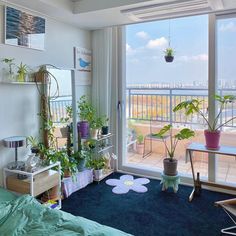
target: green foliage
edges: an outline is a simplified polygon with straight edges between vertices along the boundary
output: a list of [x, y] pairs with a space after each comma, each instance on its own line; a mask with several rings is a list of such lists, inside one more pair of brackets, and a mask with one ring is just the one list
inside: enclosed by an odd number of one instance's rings
[[59, 161], [61, 164], [62, 179], [64, 176], [64, 174], [67, 170], [72, 176], [77, 172], [77, 168], [78, 162], [74, 156], [69, 157], [67, 153], [66, 149], [58, 150], [48, 148], [50, 149], [43, 148], [45, 149], [42, 150], [41, 148], [41, 154], [43, 150], [44, 159], [49, 163], [52, 162], [54, 163]]
[[166, 48], [164, 52], [166, 56], [174, 56], [174, 50], [171, 48]]
[[60, 119], [61, 123], [71, 124], [70, 123], [72, 122], [73, 114], [72, 105], [68, 105], [67, 107], [66, 105], [66, 115], [65, 119], [64, 117]]
[[[194, 137], [195, 133], [191, 130], [187, 128], [181, 129], [177, 134], [173, 135], [172, 125], [169, 124], [169, 125], [164, 126], [158, 133], [154, 134], [151, 135], [155, 137], [161, 138], [164, 143], [169, 156], [171, 160], [173, 160], [176, 148], [177, 145], [179, 141], [191, 138], [192, 137]], [[165, 139], [168, 134], [170, 137], [170, 146], [168, 146]]]
[[105, 158], [101, 156], [102, 157], [97, 158], [93, 158], [91, 157], [87, 162], [86, 166], [91, 169], [99, 170], [104, 168], [106, 164], [106, 160]]
[[223, 96], [215, 95], [215, 100], [220, 103], [220, 106], [219, 111], [214, 120], [211, 124], [208, 119], [208, 114], [204, 114], [204, 113], [201, 108], [203, 104], [204, 100], [195, 99], [184, 101], [178, 104], [173, 110], [175, 112], [185, 110], [185, 113], [187, 116], [197, 113], [202, 116], [202, 117], [206, 122], [210, 131], [216, 131], [231, 121], [236, 118], [236, 117], [233, 117], [226, 121], [222, 124], [218, 124], [220, 116], [227, 105], [229, 103], [231, 103], [235, 101], [236, 100], [236, 96], [232, 95], [227, 95]]
[[78, 102], [78, 107], [79, 111], [78, 115], [79, 115], [81, 121], [88, 121], [89, 123], [92, 122], [96, 114], [96, 110], [95, 109], [92, 105], [88, 100], [88, 98], [84, 95], [82, 96], [81, 96], [79, 101]]
[[17, 66], [18, 70], [17, 72], [20, 76], [20, 74], [25, 75], [27, 72], [28, 71], [27, 66], [26, 64], [23, 64], [22, 61], [18, 67]]
[[140, 133], [137, 137], [138, 144], [142, 144], [144, 140], [144, 136], [141, 134]]
[[13, 69], [11, 68], [15, 65], [13, 61], [16, 59], [13, 58], [5, 58], [1, 61], [8, 65], [9, 69], [9, 73], [12, 74], [13, 74]]
[[39, 146], [39, 142], [38, 138], [32, 136], [28, 136], [26, 140], [27, 142], [27, 146], [30, 145], [32, 147], [38, 147]]

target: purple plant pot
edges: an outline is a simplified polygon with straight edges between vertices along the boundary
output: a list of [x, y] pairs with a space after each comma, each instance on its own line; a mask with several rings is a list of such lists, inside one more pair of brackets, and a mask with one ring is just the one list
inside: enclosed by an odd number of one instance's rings
[[219, 147], [220, 135], [220, 131], [215, 131], [213, 132], [208, 130], [204, 130], [205, 139], [206, 143], [206, 147], [209, 149], [219, 149], [220, 145]]
[[81, 138], [88, 138], [89, 136], [89, 123], [86, 121], [81, 121], [77, 123], [77, 129], [78, 133], [80, 133]]

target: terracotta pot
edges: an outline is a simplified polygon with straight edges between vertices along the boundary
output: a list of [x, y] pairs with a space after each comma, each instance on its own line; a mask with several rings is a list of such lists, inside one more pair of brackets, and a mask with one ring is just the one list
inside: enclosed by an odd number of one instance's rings
[[64, 178], [71, 177], [71, 174], [69, 170], [65, 170], [64, 173]]
[[144, 153], [144, 144], [142, 143], [143, 144], [138, 144], [137, 142], [136, 149], [137, 153], [141, 155], [145, 154]]
[[178, 161], [176, 159], [172, 159], [172, 162], [170, 158], [166, 158], [163, 160], [164, 170], [164, 174], [169, 176], [173, 176], [177, 175], [177, 165]]
[[219, 149], [220, 134], [221, 132], [217, 130], [218, 131], [214, 131], [204, 130], [205, 139], [206, 143], [206, 147], [209, 149]]

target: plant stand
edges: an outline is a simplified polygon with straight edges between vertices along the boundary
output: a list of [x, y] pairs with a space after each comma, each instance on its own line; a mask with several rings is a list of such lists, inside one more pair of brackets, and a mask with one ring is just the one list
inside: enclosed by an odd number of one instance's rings
[[162, 177], [161, 179], [161, 183], [159, 184], [162, 184], [162, 191], [164, 191], [168, 189], [169, 187], [173, 188], [174, 193], [176, 193], [178, 190], [178, 186], [180, 182], [180, 176], [178, 174], [174, 176], [171, 176], [165, 175], [163, 172], [161, 176]]

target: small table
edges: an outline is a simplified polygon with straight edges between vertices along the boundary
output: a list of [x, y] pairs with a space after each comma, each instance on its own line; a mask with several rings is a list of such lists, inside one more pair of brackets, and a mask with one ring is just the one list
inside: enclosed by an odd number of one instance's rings
[[[5, 189], [21, 194], [29, 194], [34, 197], [35, 197], [52, 188], [56, 186], [59, 186], [58, 200], [58, 204], [57, 209], [60, 209], [62, 204], [61, 199], [61, 166], [60, 162], [56, 162], [56, 163], [51, 164], [48, 166], [44, 166], [40, 167], [34, 172], [30, 172], [12, 169], [5, 168], [3, 169], [4, 181], [4, 185]], [[25, 179], [19, 179], [18, 180], [17, 175], [23, 175], [28, 177]], [[52, 170], [56, 167], [59, 170]]]
[[207, 149], [205, 145], [201, 143], [191, 143], [186, 149], [186, 155], [189, 155], [190, 160], [194, 186], [192, 191], [189, 197], [189, 201], [191, 202], [195, 194], [196, 195], [200, 195], [201, 190], [201, 186], [204, 185], [221, 188], [225, 189], [230, 190], [236, 191], [236, 188], [228, 185], [224, 185], [215, 183], [216, 182], [202, 181], [200, 179], [200, 175], [201, 174], [197, 173], [197, 178], [196, 178], [194, 170], [193, 161], [193, 155], [192, 155], [194, 151], [208, 153], [219, 154], [231, 156], [236, 156], [236, 147], [224, 146], [222, 146], [218, 149], [217, 150], [213, 149]]
[[176, 193], [178, 190], [178, 186], [180, 182], [180, 178], [178, 174], [174, 176], [171, 176], [165, 175], [163, 172], [161, 176], [162, 178], [160, 184], [162, 184], [162, 191], [164, 191], [168, 189], [170, 187], [172, 187], [174, 192]]

